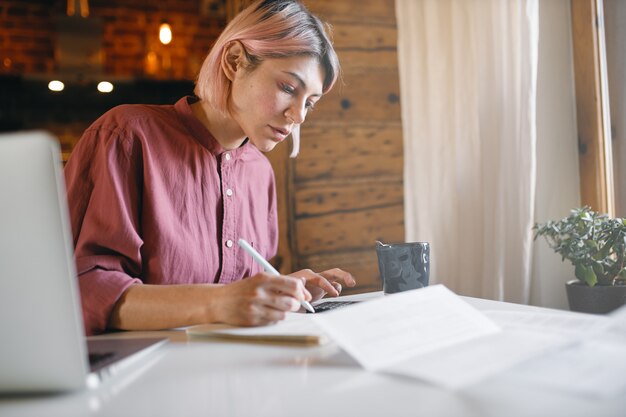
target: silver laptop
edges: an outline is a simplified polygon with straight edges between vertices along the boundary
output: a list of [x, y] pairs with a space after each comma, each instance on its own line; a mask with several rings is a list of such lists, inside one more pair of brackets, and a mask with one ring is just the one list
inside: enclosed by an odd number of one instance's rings
[[162, 345], [166, 339], [159, 339], [85, 340], [73, 253], [73, 247], [60, 156], [60, 148], [56, 139], [47, 133], [37, 131], [0, 135], [0, 393], [51, 391], [64, 391], [96, 386], [103, 377], [114, 374]]

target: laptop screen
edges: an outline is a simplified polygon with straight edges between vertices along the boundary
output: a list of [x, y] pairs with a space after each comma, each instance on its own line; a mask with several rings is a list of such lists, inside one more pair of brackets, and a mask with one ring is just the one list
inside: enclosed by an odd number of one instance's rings
[[49, 390], [73, 389], [84, 385], [88, 368], [83, 326], [78, 294], [72, 244], [63, 179], [60, 148], [56, 139], [47, 133], [38, 131], [0, 135], [0, 332], [2, 339], [0, 346], [0, 391]]

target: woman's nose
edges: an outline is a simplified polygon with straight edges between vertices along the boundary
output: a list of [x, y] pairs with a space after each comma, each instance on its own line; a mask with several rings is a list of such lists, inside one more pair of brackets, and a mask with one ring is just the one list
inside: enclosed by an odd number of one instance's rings
[[296, 124], [302, 124], [305, 120], [307, 112], [307, 108], [299, 103], [296, 103], [288, 108], [285, 113], [285, 116]]

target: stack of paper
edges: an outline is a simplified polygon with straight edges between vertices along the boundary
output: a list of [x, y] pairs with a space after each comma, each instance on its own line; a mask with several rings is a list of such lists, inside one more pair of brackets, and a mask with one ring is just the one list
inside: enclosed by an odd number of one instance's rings
[[238, 327], [221, 324], [208, 324], [189, 327], [186, 331], [189, 337], [196, 337], [243, 341], [259, 343], [270, 343], [304, 345], [317, 345], [327, 343], [329, 340], [325, 333], [312, 321], [309, 315], [296, 313], [288, 313], [286, 319], [271, 325], [256, 327]]
[[512, 322], [513, 316], [505, 317], [501, 314], [487, 313], [501, 323], [505, 319], [513, 326], [523, 326], [534, 332], [555, 332], [567, 335], [572, 343], [563, 348], [532, 359], [521, 366], [513, 369], [510, 376], [515, 379], [535, 387], [548, 388], [593, 398], [607, 399], [626, 392], [626, 362], [623, 358], [626, 345], [626, 306], [606, 316], [575, 313], [555, 314], [519, 314], [514, 323]]
[[537, 335], [521, 331], [517, 332], [505, 331], [493, 321], [442, 285], [436, 285], [421, 289], [396, 294], [316, 316], [316, 321], [329, 336], [360, 363], [366, 369], [413, 377], [453, 389], [466, 386], [510, 368], [519, 363], [547, 350], [564, 345], [563, 338], [547, 335]]
[[332, 340], [366, 369], [411, 377], [452, 389], [462, 388], [511, 369], [510, 375], [533, 384], [580, 392], [596, 396], [613, 395], [626, 389], [626, 362], [622, 360], [626, 337], [626, 307], [609, 317], [565, 312], [544, 313], [530, 309], [519, 311], [479, 311], [442, 285], [435, 285], [426, 288], [385, 296], [320, 314], [288, 314], [287, 319], [272, 326], [241, 328], [219, 325], [194, 326], [186, 330], [190, 336], [212, 337], [276, 343], [319, 344]]

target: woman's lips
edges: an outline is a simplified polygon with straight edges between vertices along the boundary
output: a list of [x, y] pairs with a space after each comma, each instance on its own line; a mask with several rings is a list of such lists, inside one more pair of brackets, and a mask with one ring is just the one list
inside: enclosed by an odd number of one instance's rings
[[271, 129], [275, 140], [280, 141], [284, 140], [290, 133], [287, 129], [277, 128], [273, 126], [270, 126]]

